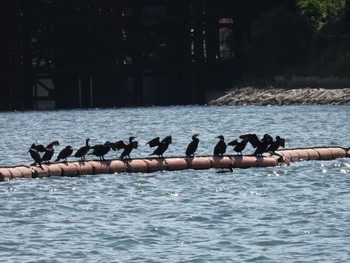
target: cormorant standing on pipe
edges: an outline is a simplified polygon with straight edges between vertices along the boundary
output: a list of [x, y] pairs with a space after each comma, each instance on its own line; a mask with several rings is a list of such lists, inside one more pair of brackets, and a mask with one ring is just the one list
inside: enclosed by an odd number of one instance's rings
[[45, 152], [41, 159], [41, 162], [45, 162], [50, 163], [50, 161], [54, 154], [54, 150], [53, 146], [58, 146], [59, 144], [60, 143], [56, 140], [52, 142], [47, 145], [46, 148]]
[[272, 138], [269, 134], [266, 134], [264, 135], [262, 140], [259, 140], [256, 134], [246, 134], [239, 137], [242, 139], [247, 139], [253, 147], [254, 149], [255, 147], [255, 151], [252, 155], [259, 156], [257, 155], [262, 156], [263, 153], [266, 152], [268, 147], [271, 143], [273, 139]]
[[60, 152], [57, 157], [55, 161], [56, 162], [60, 161], [60, 159], [64, 159], [65, 162], [67, 162], [67, 158], [70, 157], [73, 152], [73, 148], [69, 145], [67, 146], [63, 149]]
[[115, 143], [116, 147], [117, 150], [122, 149], [124, 149], [120, 156], [120, 159], [124, 159], [122, 158], [127, 157], [130, 159], [130, 154], [133, 149], [137, 149], [138, 147], [138, 142], [133, 140], [137, 138], [132, 136], [130, 137], [129, 138], [129, 144], [125, 144], [122, 140], [118, 141]]
[[88, 137], [86, 140], [86, 145], [79, 148], [75, 154], [74, 153], [74, 157], [82, 158], [81, 159], [81, 161], [85, 161], [85, 156], [89, 151], [91, 147], [90, 148], [89, 143], [90, 139]]
[[248, 140], [246, 139], [242, 139], [241, 141], [235, 140], [232, 141], [227, 144], [228, 145], [234, 146], [233, 150], [238, 153], [240, 153], [241, 156], [242, 154], [242, 152], [245, 148], [248, 142]]
[[272, 141], [267, 150], [273, 152], [273, 153], [277, 150], [278, 150], [279, 147], [283, 147], [284, 149], [285, 145], [285, 139], [280, 137], [281, 136], [276, 136], [276, 140], [274, 141]]
[[101, 161], [102, 160], [105, 160], [103, 156], [109, 152], [111, 148], [109, 140], [103, 144], [99, 144], [91, 147], [93, 150], [91, 154], [99, 157]]
[[162, 158], [164, 153], [168, 148], [169, 144], [173, 143], [172, 142], [172, 136], [166, 136], [161, 142], [159, 138], [160, 137], [157, 137], [148, 142], [147, 142], [146, 146], [148, 143], [150, 147], [153, 147], [158, 146], [150, 156], [153, 155], [157, 155]]
[[200, 134], [195, 134], [192, 136], [192, 140], [188, 145], [186, 151], [186, 155], [187, 157], [192, 156], [194, 156], [194, 154], [196, 151], [198, 147], [199, 141], [199, 139], [197, 138], [199, 135]]
[[219, 139], [219, 141], [216, 145], [214, 149], [214, 153], [213, 151], [214, 156], [223, 156], [223, 155], [226, 151], [227, 146], [226, 145], [225, 141], [224, 140], [224, 136], [220, 135], [221, 136], [215, 137]]
[[41, 158], [37, 150], [36, 149], [31, 147], [32, 148], [29, 148], [28, 152], [29, 152], [31, 156], [34, 161], [35, 162], [31, 165], [35, 165], [37, 163], [42, 170], [43, 170], [43, 168], [41, 164]]

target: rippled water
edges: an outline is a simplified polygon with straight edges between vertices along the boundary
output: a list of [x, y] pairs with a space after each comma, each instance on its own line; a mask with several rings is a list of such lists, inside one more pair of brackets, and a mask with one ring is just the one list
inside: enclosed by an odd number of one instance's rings
[[[8, 262], [322, 262], [346, 262], [350, 260], [350, 159], [340, 159], [331, 161], [310, 161], [293, 163], [288, 167], [253, 168], [218, 174], [215, 170], [194, 171], [158, 172], [151, 174], [128, 174], [100, 175], [77, 178], [52, 178], [15, 180], [0, 183], [1, 206], [0, 221], [0, 260]], [[143, 145], [155, 136], [173, 135], [173, 142], [165, 156], [182, 155], [193, 133], [200, 133], [200, 145], [197, 154], [210, 154], [217, 141], [216, 136], [223, 134], [228, 142], [243, 133], [271, 134], [285, 137], [288, 148], [338, 145], [350, 147], [349, 119], [350, 115], [350, 106], [214, 107], [195, 106], [191, 107], [165, 107], [0, 113], [1, 127], [0, 148], [0, 166], [32, 163], [27, 151], [33, 142], [46, 144], [57, 138], [61, 144], [55, 152], [70, 144], [76, 149], [85, 143], [85, 138], [90, 137], [92, 144], [123, 139], [136, 135], [141, 146], [131, 155], [137, 157], [147, 156], [152, 151]], [[113, 158], [119, 156], [120, 152], [111, 152], [105, 157]], [[248, 148], [245, 152], [249, 153], [253, 150]]]

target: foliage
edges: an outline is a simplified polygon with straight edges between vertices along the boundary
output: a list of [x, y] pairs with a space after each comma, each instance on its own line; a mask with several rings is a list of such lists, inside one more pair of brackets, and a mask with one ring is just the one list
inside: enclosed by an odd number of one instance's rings
[[291, 13], [281, 6], [280, 8], [274, 9], [269, 13], [263, 15], [261, 19], [255, 22], [252, 29], [252, 45], [246, 51], [247, 58], [251, 64], [256, 66], [255, 70], [261, 73], [266, 72], [266, 73], [271, 72], [277, 73], [282, 71], [293, 65], [296, 65], [304, 61], [305, 55], [311, 34], [311, 30], [307, 22], [303, 17], [299, 17]]
[[305, 77], [310, 76], [316, 76], [324, 78], [331, 77], [344, 77], [348, 78], [350, 71], [350, 46], [349, 42], [350, 26], [350, 0], [297, 0], [297, 13], [292, 13], [281, 7], [273, 9], [269, 12], [261, 15], [260, 19], [253, 24], [251, 32], [251, 41], [249, 46], [245, 50], [245, 54], [246, 70], [248, 78], [268, 79], [277, 75], [290, 76], [294, 74]]
[[310, 25], [312, 26], [314, 35], [312, 45], [309, 51], [309, 59], [308, 63], [304, 68], [303, 75], [316, 75], [324, 77], [331, 76], [348, 77], [350, 70], [350, 62], [349, 58], [350, 48], [348, 39], [349, 27], [347, 23], [349, 16], [350, 0], [299, 0], [298, 3], [299, 10], [302, 17], [306, 18]]
[[300, 14], [308, 20], [314, 32], [314, 33], [318, 33], [322, 31], [326, 27], [332, 24], [337, 23], [342, 20], [344, 14], [345, 6], [345, 0], [299, 0], [297, 4]]

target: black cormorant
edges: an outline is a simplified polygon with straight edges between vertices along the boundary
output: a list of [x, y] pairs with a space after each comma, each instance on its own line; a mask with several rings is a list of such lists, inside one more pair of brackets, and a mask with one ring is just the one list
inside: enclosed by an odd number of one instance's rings
[[111, 148], [109, 140], [103, 144], [99, 144], [91, 147], [92, 151], [93, 150], [91, 154], [99, 157], [101, 161], [102, 160], [105, 160], [103, 156], [109, 152]]
[[157, 137], [155, 138], [145, 144], [147, 145], [147, 143], [150, 147], [154, 147], [159, 145], [160, 141], [160, 137]]
[[77, 151], [74, 155], [74, 157], [82, 158], [80, 159], [83, 161], [85, 161], [85, 156], [89, 151], [91, 147], [90, 148], [89, 143], [90, 139], [88, 137], [86, 140], [86, 145], [81, 147]]
[[285, 139], [280, 137], [281, 136], [276, 136], [276, 140], [274, 141], [272, 141], [267, 150], [273, 152], [275, 152], [279, 147], [283, 147], [284, 149], [285, 145]]
[[41, 162], [45, 162], [49, 163], [51, 159], [54, 154], [54, 150], [53, 146], [58, 146], [59, 144], [60, 143], [56, 140], [52, 142], [47, 145], [46, 148], [45, 152], [41, 159]]
[[123, 157], [128, 157], [130, 160], [130, 154], [133, 149], [137, 149], [138, 147], [138, 142], [133, 140], [137, 138], [135, 137], [131, 137], [133, 136], [129, 137], [129, 144], [125, 144], [122, 140], [118, 141], [115, 143], [116, 147], [117, 150], [122, 149], [124, 149], [120, 156], [121, 159], [125, 158]]
[[236, 152], [241, 154], [242, 156], [242, 152], [245, 148], [248, 142], [248, 139], [244, 138], [246, 139], [242, 139], [241, 141], [235, 140], [232, 141], [227, 144], [228, 145], [234, 146], [233, 150]]
[[42, 170], [43, 168], [41, 164], [41, 158], [37, 150], [36, 149], [31, 147], [32, 148], [29, 148], [28, 152], [29, 152], [31, 156], [34, 161], [35, 162], [31, 165], [35, 165], [37, 163]]
[[60, 152], [57, 157], [55, 161], [56, 162], [60, 161], [60, 159], [64, 159], [66, 163], [67, 161], [67, 157], [71, 156], [71, 155], [73, 152], [73, 148], [69, 145], [67, 146], [63, 149]]
[[157, 137], [148, 142], [147, 142], [146, 146], [148, 143], [150, 147], [153, 147], [158, 146], [150, 156], [153, 155], [157, 155], [162, 158], [164, 153], [168, 148], [169, 144], [173, 143], [172, 142], [172, 136], [166, 136], [161, 142], [159, 138], [160, 137]]
[[196, 151], [198, 147], [199, 141], [199, 139], [197, 138], [199, 135], [200, 134], [195, 134], [192, 136], [192, 140], [188, 145], [186, 151], [186, 155], [187, 157], [192, 156], [194, 156], [194, 154]]
[[214, 153], [213, 151], [214, 156], [223, 156], [223, 155], [226, 151], [227, 146], [226, 145], [225, 141], [224, 140], [224, 136], [220, 135], [221, 136], [215, 137], [219, 139], [219, 141], [216, 145], [214, 149]]
[[30, 148], [34, 149], [38, 152], [45, 152], [46, 150], [46, 148], [41, 144], [36, 145], [33, 143]]
[[270, 145], [273, 139], [272, 138], [269, 134], [266, 134], [264, 135], [262, 140], [259, 140], [256, 134], [246, 134], [239, 137], [242, 139], [247, 139], [255, 150], [256, 151], [252, 154], [258, 156], [260, 156], [265, 152], [267, 152], [267, 149], [269, 145]]

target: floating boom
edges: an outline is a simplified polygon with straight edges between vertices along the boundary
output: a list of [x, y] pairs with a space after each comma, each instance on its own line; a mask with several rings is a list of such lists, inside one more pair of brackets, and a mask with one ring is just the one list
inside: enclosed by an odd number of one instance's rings
[[350, 156], [350, 152], [349, 148], [337, 147], [319, 147], [315, 148], [293, 149], [277, 151], [273, 154], [268, 154], [262, 157], [258, 156], [232, 155], [227, 155], [222, 157], [216, 156], [180, 157], [131, 159], [127, 160], [116, 159], [104, 161], [80, 161], [63, 163], [43, 164], [41, 169], [39, 166], [28, 166], [0, 167], [0, 181], [9, 180], [19, 178], [37, 178], [53, 176], [78, 176], [102, 174], [127, 173], [149, 173], [166, 170], [171, 171], [191, 169], [195, 170], [212, 169], [210, 168], [221, 169], [227, 169], [231, 170], [237, 168], [265, 167], [283, 165], [289, 165], [290, 162], [301, 160], [330, 160], [340, 158], [346, 158]]

